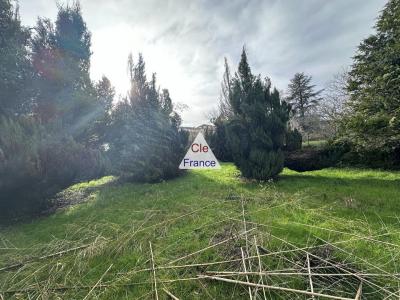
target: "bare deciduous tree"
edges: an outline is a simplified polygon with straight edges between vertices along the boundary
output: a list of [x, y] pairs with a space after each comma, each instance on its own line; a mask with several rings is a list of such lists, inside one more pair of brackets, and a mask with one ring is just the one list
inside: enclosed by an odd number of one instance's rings
[[333, 79], [327, 83], [323, 99], [318, 107], [319, 113], [322, 119], [327, 126], [327, 133], [329, 130], [329, 135], [335, 135], [337, 132], [339, 123], [343, 116], [347, 111], [348, 109], [346, 104], [349, 98], [348, 88], [348, 71], [345, 67], [341, 71], [334, 75]]

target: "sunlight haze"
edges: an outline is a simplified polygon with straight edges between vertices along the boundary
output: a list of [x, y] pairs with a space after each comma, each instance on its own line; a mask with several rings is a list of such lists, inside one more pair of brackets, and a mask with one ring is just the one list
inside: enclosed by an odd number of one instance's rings
[[[131, 1], [81, 0], [83, 16], [92, 34], [92, 44], [91, 77], [97, 81], [104, 73], [116, 88], [117, 94], [125, 95], [129, 85], [127, 73], [127, 57], [131, 51], [136, 58], [138, 53], [142, 51], [146, 64], [148, 77], [155, 71], [161, 88], [169, 88], [174, 103], [183, 103], [188, 105], [188, 109], [182, 113], [183, 125], [193, 126], [208, 123], [207, 114], [217, 106], [221, 79], [223, 71], [223, 57], [227, 57], [232, 69], [236, 68], [242, 46], [246, 45], [254, 73], [267, 74], [279, 90], [286, 90], [289, 80], [297, 70], [312, 75], [315, 82], [321, 89], [341, 67], [348, 65], [360, 40], [372, 33], [375, 19], [385, 2], [378, 0], [365, 1], [361, 0], [308, 1]], [[47, 17], [54, 21], [57, 13], [57, 1], [37, 0], [20, 0], [20, 12], [23, 23], [30, 26], [34, 25], [38, 16]]]

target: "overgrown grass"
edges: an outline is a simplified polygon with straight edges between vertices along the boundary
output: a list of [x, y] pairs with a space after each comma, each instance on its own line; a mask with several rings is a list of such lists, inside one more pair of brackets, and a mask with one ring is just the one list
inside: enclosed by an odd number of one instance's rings
[[[81, 299], [90, 293], [88, 298], [121, 299], [151, 298], [154, 292], [151, 270], [139, 271], [151, 267], [149, 242], [152, 243], [156, 266], [178, 265], [213, 262], [240, 258], [240, 247], [247, 247], [244, 238], [232, 238], [243, 231], [243, 209], [248, 230], [254, 228], [252, 233], [267, 252], [323, 244], [322, 250], [330, 253], [328, 257], [360, 271], [398, 273], [400, 238], [399, 229], [400, 173], [373, 170], [333, 169], [301, 173], [285, 170], [276, 182], [261, 183], [242, 180], [233, 164], [224, 164], [220, 171], [192, 171], [178, 179], [156, 184], [108, 184], [113, 178], [106, 178], [73, 186], [70, 190], [91, 189], [86, 202], [69, 207], [50, 216], [29, 223], [10, 226], [0, 230], [0, 268], [24, 261], [23, 265], [0, 272], [0, 291], [12, 291], [3, 295], [12, 298], [45, 297], [67, 299]], [[248, 299], [247, 289], [227, 283], [212, 282], [204, 279], [161, 283], [165, 281], [194, 277], [208, 270], [238, 270], [241, 261], [223, 265], [157, 270], [158, 290], [161, 300], [167, 297], [161, 289], [165, 287], [180, 299]], [[300, 251], [296, 255], [275, 259], [264, 257], [263, 262], [266, 269], [273, 270], [286, 267], [291, 263], [299, 265], [305, 254]], [[292, 279], [290, 286], [304, 290], [308, 288], [306, 279]], [[178, 260], [177, 259], [226, 239], [232, 240], [210, 249]], [[301, 297], [295, 294], [277, 292], [268, 295], [273, 298]], [[83, 248], [51, 257], [39, 257], [78, 247]], [[287, 279], [271, 280], [270, 284], [288, 285]], [[103, 286], [90, 291], [100, 278]], [[386, 284], [397, 285], [391, 277]], [[371, 299], [377, 299], [377, 294], [371, 294]]]

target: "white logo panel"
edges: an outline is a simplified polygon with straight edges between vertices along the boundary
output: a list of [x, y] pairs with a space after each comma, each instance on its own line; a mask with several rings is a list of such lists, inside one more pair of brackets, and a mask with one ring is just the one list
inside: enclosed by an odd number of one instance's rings
[[179, 169], [219, 169], [221, 168], [219, 163], [205, 139], [202, 133], [200, 131], [189, 148], [185, 156], [179, 166]]

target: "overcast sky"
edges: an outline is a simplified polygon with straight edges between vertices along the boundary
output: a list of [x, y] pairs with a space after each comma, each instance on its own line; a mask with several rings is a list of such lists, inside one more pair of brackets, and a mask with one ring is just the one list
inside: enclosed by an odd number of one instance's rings
[[[125, 95], [128, 88], [128, 81], [126, 63], [130, 51], [137, 57], [137, 52], [143, 52], [149, 77], [152, 72], [157, 72], [158, 81], [162, 88], [169, 88], [173, 101], [186, 104], [190, 107], [182, 113], [184, 125], [198, 125], [207, 122], [207, 114], [217, 105], [223, 68], [223, 57], [227, 56], [232, 69], [236, 69], [243, 44], [247, 48], [252, 71], [271, 78], [274, 86], [281, 90], [285, 90], [290, 79], [295, 72], [304, 72], [313, 76], [314, 82], [322, 89], [333, 75], [349, 64], [359, 42], [373, 32], [373, 26], [378, 15], [386, 1], [382, 0], [234, 0], [173, 1], [161, 0], [81, 0], [83, 16], [92, 34], [92, 46], [91, 77], [96, 80], [104, 74], [111, 80], [119, 94]], [[34, 25], [38, 16], [55, 19], [57, 11], [56, 0], [19, 0], [21, 16], [24, 25]]]

